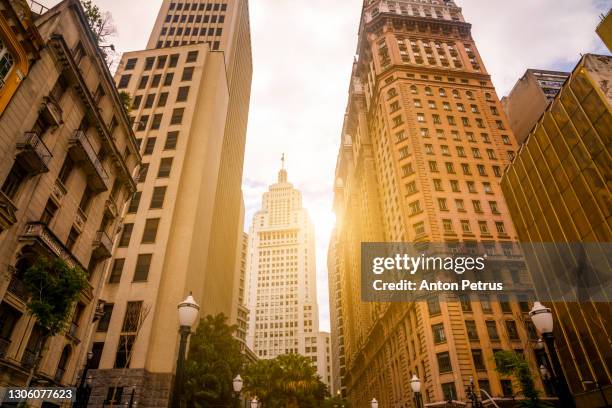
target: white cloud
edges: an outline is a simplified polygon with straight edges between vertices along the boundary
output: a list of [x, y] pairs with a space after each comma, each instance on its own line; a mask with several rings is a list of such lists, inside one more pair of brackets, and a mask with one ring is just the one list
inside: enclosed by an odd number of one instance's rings
[[[268, 0], [250, 0], [254, 64], [254, 73], [246, 155], [244, 187], [247, 229], [254, 211], [260, 207], [261, 195], [276, 178], [282, 152], [287, 154], [290, 181], [304, 193], [304, 202], [315, 223], [317, 238], [318, 289], [322, 329], [329, 329], [326, 264], [327, 244], [333, 218], [331, 211], [333, 178], [352, 62], [355, 51], [362, 0], [296, 0], [290, 1]], [[598, 14], [606, 11], [607, 0], [456, 0], [463, 9], [467, 21], [473, 24], [473, 35], [500, 97], [506, 94], [527, 68], [558, 69], [571, 69], [582, 52], [604, 52], [604, 47], [594, 33]], [[119, 51], [135, 50], [145, 46], [162, 0], [96, 0], [102, 9], [112, 11], [119, 35], [114, 42]]]

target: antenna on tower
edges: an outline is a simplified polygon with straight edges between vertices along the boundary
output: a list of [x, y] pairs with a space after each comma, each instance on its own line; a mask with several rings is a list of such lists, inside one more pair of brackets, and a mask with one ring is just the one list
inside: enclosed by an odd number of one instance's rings
[[282, 170], [286, 169], [285, 168], [285, 155], [283, 152], [281, 159], [282, 166]]

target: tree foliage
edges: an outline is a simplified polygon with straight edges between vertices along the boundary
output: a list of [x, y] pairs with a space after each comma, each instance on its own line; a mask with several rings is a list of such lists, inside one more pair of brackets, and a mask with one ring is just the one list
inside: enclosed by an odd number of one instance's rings
[[338, 395], [331, 398], [329, 398], [325, 400], [323, 404], [323, 408], [349, 408], [349, 403], [340, 396]]
[[222, 314], [215, 316], [208, 316], [201, 320], [195, 333], [191, 338], [188, 358], [185, 369], [185, 397], [190, 406], [199, 407], [222, 406], [232, 406], [234, 395], [232, 382], [234, 377], [239, 374], [244, 364], [244, 357], [241, 352], [240, 343], [233, 336], [236, 327], [227, 324], [227, 317]]
[[53, 336], [62, 332], [66, 326], [73, 306], [82, 290], [88, 285], [87, 275], [81, 268], [68, 266], [61, 258], [55, 258], [51, 260], [41, 257], [30, 267], [24, 272], [23, 281], [31, 297], [27, 306], [31, 314], [36, 318], [39, 325], [47, 330], [49, 335]]
[[494, 356], [497, 367], [497, 371], [504, 375], [513, 375], [520, 384], [522, 393], [525, 399], [517, 402], [516, 406], [520, 408], [541, 408], [552, 407], [548, 403], [539, 399], [539, 393], [535, 386], [534, 380], [528, 364], [523, 356], [513, 351], [497, 351]]
[[325, 398], [328, 394], [327, 388], [318, 375], [315, 368], [310, 359], [296, 354], [286, 354], [271, 360], [260, 360], [247, 367], [245, 374], [245, 388], [251, 395], [256, 396], [264, 408], [310, 408], [321, 407]]
[[117, 32], [111, 13], [101, 11], [99, 7], [94, 4], [92, 0], [81, 0], [86, 19], [97, 44], [106, 61], [110, 65], [113, 63], [115, 55], [114, 54], [114, 45], [109, 42], [110, 38], [116, 34]]
[[121, 100], [122, 105], [126, 112], [127, 113], [129, 114], [132, 109], [132, 99], [130, 95], [130, 94], [125, 91], [122, 91], [118, 93]]

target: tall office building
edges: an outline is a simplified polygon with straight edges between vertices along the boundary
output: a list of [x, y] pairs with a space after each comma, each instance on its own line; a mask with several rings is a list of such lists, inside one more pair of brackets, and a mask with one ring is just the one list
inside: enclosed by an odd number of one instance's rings
[[143, 159], [138, 180], [138, 189], [126, 211], [123, 229], [117, 241], [102, 297], [107, 303], [92, 344], [94, 381], [90, 404], [94, 406], [125, 401], [134, 387], [135, 402], [150, 407], [167, 406], [178, 350], [178, 319], [176, 306], [190, 291], [201, 307], [201, 316], [220, 313], [236, 319], [236, 287], [239, 274], [242, 226], [242, 198], [241, 191], [242, 169], [251, 80], [251, 56], [247, 0], [230, 1], [163, 1], [147, 50], [124, 53], [116, 75], [117, 87], [133, 97], [132, 116]]
[[331, 346], [331, 372], [330, 393], [333, 395], [345, 395], [345, 388], [342, 381], [345, 368], [344, 360], [343, 329], [341, 294], [341, 282], [337, 260], [338, 262], [336, 233], [334, 229], [331, 236], [327, 256], [330, 320], [331, 332], [330, 336]]
[[[599, 294], [609, 294], [610, 269], [608, 264], [591, 270], [593, 277], [579, 302], [559, 297], [549, 298], [549, 294], [555, 292], [556, 281], [565, 277], [568, 270], [579, 266], [585, 261], [576, 249], [576, 243], [585, 243], [586, 259], [590, 265], [597, 265], [598, 261], [594, 251], [598, 244], [609, 245], [612, 239], [609, 204], [611, 196], [605, 179], [609, 177], [611, 159], [610, 155], [612, 94], [608, 86], [612, 78], [612, 57], [586, 54], [582, 58], [557, 96], [538, 122], [503, 177], [501, 185], [520, 240], [528, 247], [534, 246], [536, 256], [530, 257], [529, 268], [542, 300], [554, 300], [550, 304], [555, 316], [555, 340], [565, 375], [578, 407], [604, 406], [602, 394], [606, 392], [608, 401], [612, 400], [612, 349], [608, 340], [612, 321], [609, 298], [605, 302]], [[543, 251], [540, 243], [555, 243], [555, 252]]]
[[[512, 377], [502, 376], [496, 371], [493, 353], [501, 349], [523, 351], [533, 373], [538, 370], [531, 342], [536, 337], [526, 313], [529, 309], [528, 302], [483, 296], [446, 294], [430, 297], [427, 301], [399, 303], [365, 303], [361, 301], [360, 242], [432, 242], [482, 244], [488, 253], [504, 258], [516, 236], [499, 184], [503, 169], [516, 152], [516, 143], [471, 34], [471, 25], [464, 21], [460, 8], [452, 1], [407, 1], [369, 0], [364, 3], [359, 31], [358, 48], [350, 83], [349, 98], [336, 170], [334, 207], [337, 216], [335, 256], [338, 269], [346, 371], [343, 379], [350, 404], [365, 407], [375, 397], [383, 407], [413, 407], [414, 401], [409, 379], [416, 374], [422, 382], [422, 396], [426, 404], [439, 404], [445, 401], [467, 401], [467, 389], [473, 377], [475, 391], [483, 390], [497, 399], [500, 406], [519, 389]], [[500, 272], [503, 276], [514, 275], [515, 282], [525, 278], [504, 267]]]
[[509, 95], [502, 98], [501, 102], [510, 126], [519, 145], [523, 143], [536, 123], [560, 90], [565, 80], [569, 77], [569, 73], [564, 72], [530, 69], [528, 69], [518, 82], [514, 86]]
[[295, 353], [308, 357], [316, 364], [318, 373], [326, 384], [328, 379], [325, 335], [319, 334], [319, 318], [316, 288], [315, 236], [314, 227], [302, 202], [302, 195], [287, 179], [287, 171], [283, 168], [278, 175], [278, 182], [270, 186], [268, 192], [263, 194], [262, 208], [254, 214], [249, 234], [249, 244], [247, 264], [247, 306], [250, 312], [247, 336], [247, 345], [252, 349], [259, 359], [272, 359], [282, 354]]

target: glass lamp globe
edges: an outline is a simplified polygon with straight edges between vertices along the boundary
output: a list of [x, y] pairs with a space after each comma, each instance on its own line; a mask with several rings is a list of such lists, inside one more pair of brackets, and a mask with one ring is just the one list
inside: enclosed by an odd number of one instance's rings
[[411, 380], [411, 388], [414, 393], [420, 393], [421, 389], [421, 382], [419, 378], [414, 374]]
[[371, 407], [374, 408], [378, 408], [379, 406], [379, 405], [378, 401], [374, 398], [371, 403]]
[[190, 292], [190, 295], [182, 302], [178, 306], [179, 318], [179, 322], [180, 326], [187, 327], [192, 327], [196, 322], [200, 307], [195, 301], [193, 297]]
[[532, 309], [529, 314], [536, 328], [540, 333], [544, 334], [548, 334], [553, 332], [553, 318], [552, 314], [551, 309], [544, 306], [539, 302], [535, 302]]
[[251, 405], [250, 403], [251, 408], [258, 408], [259, 403], [258, 402], [257, 397], [256, 397], [251, 400]]
[[240, 375], [239, 374], [234, 378], [233, 383], [233, 388], [236, 393], [240, 393], [243, 387], [243, 381]]

